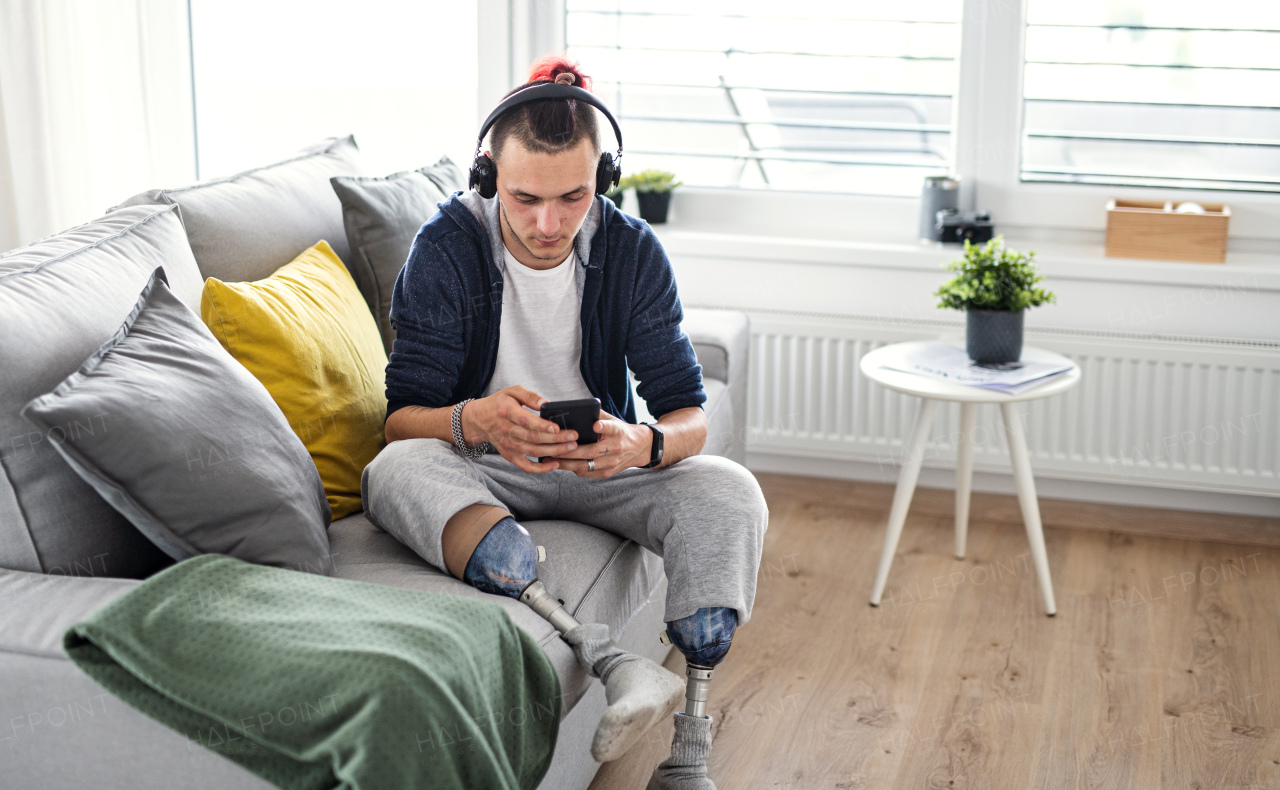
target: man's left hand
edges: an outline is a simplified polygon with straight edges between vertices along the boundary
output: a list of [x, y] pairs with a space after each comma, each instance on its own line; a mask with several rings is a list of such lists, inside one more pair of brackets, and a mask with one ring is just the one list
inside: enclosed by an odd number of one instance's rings
[[[600, 479], [608, 478], [628, 468], [647, 466], [650, 460], [652, 445], [652, 430], [646, 426], [630, 424], [602, 410], [600, 419], [592, 427], [600, 437], [600, 441], [592, 444], [581, 444], [574, 450], [558, 458], [561, 468], [573, 472], [581, 477]], [[587, 470], [589, 460], [594, 460], [594, 471]]]

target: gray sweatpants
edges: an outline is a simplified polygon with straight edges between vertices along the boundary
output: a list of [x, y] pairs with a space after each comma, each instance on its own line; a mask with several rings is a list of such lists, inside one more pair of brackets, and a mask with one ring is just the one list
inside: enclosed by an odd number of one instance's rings
[[664, 620], [670, 622], [695, 613], [699, 608], [720, 606], [736, 608], [740, 625], [749, 621], [768, 514], [765, 500], [756, 479], [744, 467], [719, 456], [694, 456], [659, 470], [629, 469], [607, 479], [585, 479], [563, 469], [541, 474], [526, 473], [495, 453], [469, 461], [450, 444], [433, 438], [393, 441], [365, 468], [362, 485], [367, 518], [446, 573], [441, 538], [446, 521], [462, 508], [477, 503], [506, 508], [518, 521], [557, 518], [582, 522], [631, 540], [662, 557], [669, 586]]

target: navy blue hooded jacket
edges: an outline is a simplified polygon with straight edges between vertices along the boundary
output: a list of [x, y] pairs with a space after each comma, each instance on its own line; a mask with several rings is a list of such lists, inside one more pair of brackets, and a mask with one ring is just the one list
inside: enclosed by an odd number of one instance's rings
[[[496, 220], [484, 223], [476, 215], [484, 211], [496, 218], [496, 199], [485, 201], [473, 193], [455, 193], [419, 231], [394, 287], [390, 318], [396, 334], [386, 373], [387, 416], [406, 406], [442, 407], [482, 395], [494, 372], [500, 333], [504, 266]], [[628, 366], [638, 381], [637, 390], [655, 417], [680, 408], [700, 406], [707, 400], [692, 344], [681, 328], [683, 314], [670, 261], [648, 224], [619, 211], [609, 199], [598, 195], [576, 243], [581, 309], [582, 343], [580, 369], [585, 384], [607, 412], [635, 424], [636, 413], [628, 377]]]

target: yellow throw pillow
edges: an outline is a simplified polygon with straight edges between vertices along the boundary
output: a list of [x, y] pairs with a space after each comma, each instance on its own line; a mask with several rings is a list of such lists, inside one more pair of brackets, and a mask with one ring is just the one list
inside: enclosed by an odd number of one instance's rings
[[228, 283], [209, 277], [201, 296], [201, 317], [223, 347], [265, 386], [307, 449], [317, 467], [335, 520], [361, 509], [361, 474], [384, 445], [385, 383], [386, 356], [377, 325], [347, 269], [328, 244], [322, 240], [269, 277], [255, 282]]

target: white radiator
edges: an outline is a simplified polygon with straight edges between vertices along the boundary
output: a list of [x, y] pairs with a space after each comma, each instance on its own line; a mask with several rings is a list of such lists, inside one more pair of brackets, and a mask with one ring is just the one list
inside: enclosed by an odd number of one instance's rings
[[[1082, 366], [1082, 382], [1066, 394], [1022, 404], [1028, 442], [1036, 475], [1103, 482], [1280, 496], [1280, 343], [1144, 336], [1124, 333], [1027, 330], [1026, 343], [1059, 352]], [[788, 456], [859, 461], [898, 466], [919, 400], [890, 391], [861, 376], [858, 365], [862, 354], [887, 343], [963, 334], [963, 326], [939, 322], [753, 312], [747, 438], [749, 451]], [[1009, 462], [997, 408], [980, 406], [974, 458], [978, 470], [1008, 472]], [[924, 466], [954, 468], [959, 407], [949, 403], [939, 409]]]

